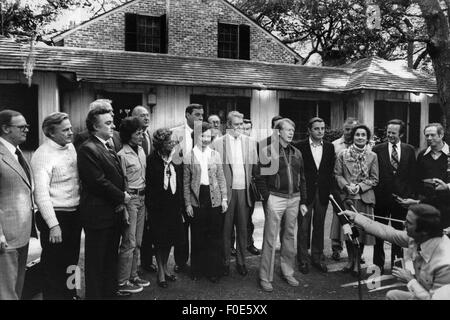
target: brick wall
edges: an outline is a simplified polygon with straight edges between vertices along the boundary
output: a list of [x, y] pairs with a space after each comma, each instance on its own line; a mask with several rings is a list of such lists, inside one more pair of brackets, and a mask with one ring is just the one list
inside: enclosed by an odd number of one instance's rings
[[217, 58], [217, 49], [218, 23], [241, 24], [250, 25], [250, 60], [280, 63], [294, 63], [294, 54], [271, 36], [221, 0], [141, 0], [136, 1], [98, 19], [92, 23], [88, 23], [64, 39], [64, 46], [71, 46], [103, 49], [124, 50], [124, 37], [125, 13], [132, 13], [157, 16], [168, 14], [168, 53], [173, 55]]

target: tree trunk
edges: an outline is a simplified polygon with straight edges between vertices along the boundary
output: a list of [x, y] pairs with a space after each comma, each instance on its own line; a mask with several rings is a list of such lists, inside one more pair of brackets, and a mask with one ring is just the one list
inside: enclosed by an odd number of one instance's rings
[[438, 92], [440, 105], [443, 111], [442, 124], [446, 130], [445, 139], [448, 143], [450, 140], [450, 76], [450, 48], [442, 48], [437, 50], [434, 48], [430, 54], [435, 72]]
[[445, 137], [446, 141], [450, 141], [450, 83], [450, 42], [449, 21], [441, 7], [438, 0], [416, 0], [415, 2], [419, 5], [426, 23], [429, 40], [427, 47], [434, 68], [440, 104], [443, 112], [443, 116], [442, 123], [446, 131]]

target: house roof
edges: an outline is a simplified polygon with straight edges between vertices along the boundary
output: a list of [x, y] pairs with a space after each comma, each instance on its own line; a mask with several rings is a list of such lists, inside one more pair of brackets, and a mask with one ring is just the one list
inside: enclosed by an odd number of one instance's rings
[[[437, 93], [435, 81], [432, 77], [423, 75], [405, 67], [397, 67], [397, 64], [377, 58], [368, 58], [342, 68], [305, 66], [289, 64], [278, 64], [228, 59], [184, 57], [160, 54], [107, 50], [101, 50], [63, 47], [36, 46], [33, 55], [35, 62], [34, 71], [40, 71], [73, 73], [77, 81], [94, 82], [125, 82], [176, 85], [225, 87], [285, 90], [336, 92], [344, 92], [365, 89], [433, 93]], [[23, 64], [29, 54], [29, 45], [23, 45], [4, 38], [0, 38], [0, 70], [23, 70]]]
[[[93, 18], [83, 22], [77, 26], [61, 32], [55, 35], [51, 38], [53, 42], [57, 42], [63, 39], [67, 36], [79, 29], [87, 26], [92, 23], [113, 13], [124, 9], [125, 8], [138, 1], [144, 1], [142, 0], [130, 0], [104, 13], [94, 17]], [[220, 0], [226, 5], [230, 7], [239, 14], [243, 16], [247, 20], [254, 26], [262, 31], [274, 39], [277, 43], [285, 48], [300, 61], [303, 61], [303, 58], [294, 50], [290, 47], [284, 43], [277, 37], [268, 31], [249, 17], [241, 10], [231, 3], [226, 0]]]
[[351, 64], [341, 66], [353, 70], [352, 75], [346, 87], [347, 90], [367, 89], [405, 91], [414, 92], [435, 93], [437, 90], [435, 78], [416, 70], [407, 67], [404, 61], [389, 61], [375, 56], [360, 60]]

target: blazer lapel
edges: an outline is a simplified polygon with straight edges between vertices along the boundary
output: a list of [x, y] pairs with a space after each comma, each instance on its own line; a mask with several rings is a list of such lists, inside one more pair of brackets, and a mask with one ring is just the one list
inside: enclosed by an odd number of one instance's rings
[[[312, 154], [311, 146], [308, 138], [305, 142], [306, 145], [304, 159], [305, 161], [309, 161], [312, 165], [312, 166], [315, 170], [315, 172], [317, 172], [320, 168], [319, 166], [319, 169], [316, 166], [314, 158]], [[324, 153], [323, 151], [320, 167], [322, 165], [323, 161], [322, 161]]]
[[[24, 170], [20, 164], [9, 151], [0, 141], [0, 153], [3, 154], [3, 161], [10, 166], [13, 170], [17, 172], [30, 188], [31, 188], [31, 182], [28, 178]], [[30, 166], [29, 166], [27, 162], [26, 164], [31, 176], [32, 172]]]
[[232, 162], [231, 147], [229, 139], [226, 134], [224, 137], [224, 146], [223, 151], [225, 155], [226, 164], [230, 167], [230, 171], [232, 171]]
[[407, 164], [407, 152], [406, 145], [403, 143], [401, 143], [401, 151], [400, 158], [399, 169]]
[[99, 152], [103, 153], [110, 163], [110, 164], [114, 166], [121, 176], [124, 176], [124, 173], [122, 169], [120, 160], [116, 153], [116, 158], [111, 154], [109, 150], [104, 146], [102, 142], [95, 137], [92, 137], [92, 141], [96, 144], [99, 150]]
[[392, 169], [392, 167], [389, 155], [388, 143], [385, 143], [385, 145], [382, 149], [380, 155], [383, 161], [383, 163], [385, 163], [388, 169]]

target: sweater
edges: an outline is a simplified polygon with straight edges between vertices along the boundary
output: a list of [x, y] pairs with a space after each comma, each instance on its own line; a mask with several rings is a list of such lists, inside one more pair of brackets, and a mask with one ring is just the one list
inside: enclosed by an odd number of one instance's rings
[[80, 197], [79, 186], [79, 179], [77, 167], [77, 156], [73, 144], [68, 144], [64, 147], [56, 143], [49, 139], [41, 145], [32, 156], [31, 164], [35, 185], [34, 193], [35, 201], [42, 216], [50, 228], [59, 224], [54, 211], [63, 211], [72, 212], [76, 210], [79, 204]]

